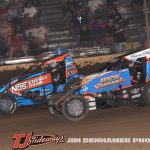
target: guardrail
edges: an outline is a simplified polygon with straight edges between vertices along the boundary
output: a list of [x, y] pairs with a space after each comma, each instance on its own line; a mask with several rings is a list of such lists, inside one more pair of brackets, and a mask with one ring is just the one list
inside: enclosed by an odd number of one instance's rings
[[[142, 43], [136, 42], [132, 43], [128, 43], [124, 42], [125, 43], [119, 43], [114, 45], [110, 45], [106, 47], [100, 48], [99, 46], [91, 48], [77, 48], [73, 50], [69, 49], [68, 51], [74, 58], [85, 57], [89, 57], [91, 56], [113, 54], [120, 52], [126, 52], [137, 49], [137, 48], [142, 47]], [[36, 56], [32, 56], [24, 57], [9, 59], [1, 59], [0, 62], [0, 66], [13, 65], [20, 64], [24, 64], [37, 62], [48, 59], [49, 58], [55, 55], [53, 53], [54, 50], [51, 50], [47, 49], [47, 52], [41, 54]]]

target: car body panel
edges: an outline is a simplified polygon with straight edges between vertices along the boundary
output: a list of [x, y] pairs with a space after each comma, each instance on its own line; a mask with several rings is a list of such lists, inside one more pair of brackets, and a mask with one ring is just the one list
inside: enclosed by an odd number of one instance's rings
[[[75, 78], [80, 78], [84, 76], [80, 75], [71, 55], [69, 54], [64, 54], [60, 56], [56, 56], [42, 62], [40, 62], [36, 63], [37, 71], [35, 68], [35, 73], [33, 68], [33, 72], [29, 69], [26, 73], [19, 76], [11, 80], [0, 88], [0, 92], [1, 94], [6, 92], [13, 95], [16, 98], [18, 107], [19, 106], [25, 106], [39, 104], [47, 103], [47, 98], [53, 96], [56, 92], [57, 93], [59, 93], [63, 92], [64, 88], [67, 83]], [[54, 62], [58, 64], [61, 64], [63, 69], [59, 71], [63, 72], [64, 70], [64, 80], [59, 83], [60, 84], [55, 85], [53, 79], [52, 73], [49, 68], [50, 68], [50, 65]], [[37, 99], [33, 98], [33, 94], [38, 97]], [[47, 67], [49, 69], [42, 69], [45, 68]], [[28, 97], [23, 95], [27, 95], [28, 93]], [[55, 91], [55, 93], [54, 93], [54, 89]]]
[[[121, 88], [126, 88], [131, 86], [131, 80], [129, 74], [129, 69], [125, 69], [117, 71], [112, 71], [106, 72], [101, 74], [101, 73], [89, 76], [88, 77], [90, 81], [83, 86], [80, 90], [80, 94], [84, 94], [86, 92], [98, 93], [103, 92], [107, 92], [117, 90]], [[84, 80], [86, 80], [87, 77], [86, 77], [84, 78], [83, 78], [83, 82], [85, 82]]]

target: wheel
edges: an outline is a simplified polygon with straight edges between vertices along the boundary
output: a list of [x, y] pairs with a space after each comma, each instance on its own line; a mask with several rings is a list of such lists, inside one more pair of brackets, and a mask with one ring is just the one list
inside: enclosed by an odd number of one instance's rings
[[55, 101], [61, 97], [61, 94], [55, 94], [50, 100], [48, 103], [50, 105], [49, 110], [50, 114], [51, 112], [52, 117], [62, 117], [61, 106], [57, 106], [59, 107], [52, 105]]
[[17, 107], [17, 102], [14, 96], [10, 94], [4, 93], [0, 98], [0, 112], [5, 115], [11, 115], [16, 111]]
[[74, 78], [74, 79], [67, 83], [64, 89], [64, 93], [66, 93], [71, 90], [74, 86], [79, 84], [80, 83], [82, 79], [80, 78]]
[[73, 95], [69, 97], [68, 98], [68, 99], [63, 102], [62, 107], [62, 112], [65, 118], [71, 121], [79, 121], [85, 119], [88, 113], [89, 109], [88, 101], [81, 95]]
[[143, 96], [144, 102], [146, 105], [150, 106], [150, 83], [146, 84], [146, 86], [144, 88]]

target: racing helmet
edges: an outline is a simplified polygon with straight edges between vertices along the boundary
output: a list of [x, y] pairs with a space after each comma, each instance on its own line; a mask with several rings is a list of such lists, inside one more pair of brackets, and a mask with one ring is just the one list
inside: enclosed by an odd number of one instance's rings
[[55, 69], [58, 64], [55, 62], [53, 62], [49, 65], [51, 70]]
[[54, 52], [55, 55], [62, 55], [68, 53], [68, 50], [63, 48], [57, 48]]

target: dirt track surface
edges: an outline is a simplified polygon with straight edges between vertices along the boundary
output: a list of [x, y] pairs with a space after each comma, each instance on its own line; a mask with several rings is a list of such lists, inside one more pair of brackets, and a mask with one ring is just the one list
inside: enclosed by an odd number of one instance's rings
[[[47, 110], [38, 106], [39, 107], [31, 107], [21, 108], [13, 115], [8, 117], [0, 116], [0, 150], [11, 150], [13, 143], [12, 136], [17, 133], [28, 132], [34, 132], [35, 135], [44, 135], [53, 134], [64, 135], [66, 140], [69, 137], [95, 137], [93, 138], [100, 137], [130, 137], [128, 138], [137, 137], [150, 137], [150, 107], [132, 107], [134, 108], [129, 107], [111, 108], [99, 111], [90, 112], [87, 118], [80, 122], [72, 122], [68, 121], [63, 118], [56, 119], [52, 118]], [[150, 144], [71, 144], [66, 143], [57, 145], [53, 144], [41, 145], [35, 147], [33, 146], [26, 149], [33, 150], [68, 150], [72, 149], [85, 150], [99, 150], [97, 149], [108, 150], [149, 150], [150, 148]]]

